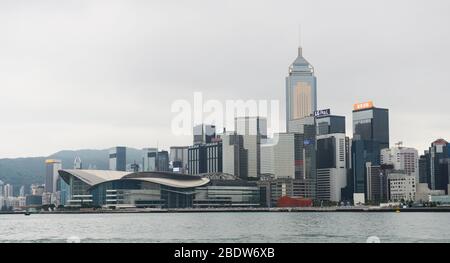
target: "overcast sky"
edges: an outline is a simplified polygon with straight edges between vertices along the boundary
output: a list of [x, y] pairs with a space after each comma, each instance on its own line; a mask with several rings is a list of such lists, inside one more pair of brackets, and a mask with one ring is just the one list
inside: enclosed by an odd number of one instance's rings
[[171, 105], [174, 100], [184, 98], [192, 100], [194, 91], [204, 92], [205, 99], [278, 99], [284, 104], [285, 79], [289, 65], [297, 55], [298, 25], [301, 24], [304, 55], [314, 66], [318, 80], [318, 108], [331, 108], [334, 114], [347, 116], [347, 134], [351, 134], [351, 112], [353, 103], [373, 100], [376, 106], [390, 108], [391, 142], [401, 141], [422, 151], [437, 137], [450, 138], [450, 0], [363, 1], [359, 0], [256, 1], [167, 1], [80, 1], [40, 1], [0, 0], [0, 157], [46, 156], [62, 149], [107, 148], [118, 144], [139, 148], [154, 146], [189, 145], [191, 137], [176, 137], [171, 134]]

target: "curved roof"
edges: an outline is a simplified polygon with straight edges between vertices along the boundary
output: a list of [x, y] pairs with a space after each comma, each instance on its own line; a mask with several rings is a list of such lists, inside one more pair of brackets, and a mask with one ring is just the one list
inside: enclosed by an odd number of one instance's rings
[[92, 187], [107, 182], [121, 180], [135, 180], [154, 183], [177, 188], [191, 188], [206, 185], [211, 180], [198, 176], [188, 175], [166, 172], [126, 172], [102, 170], [59, 170], [58, 172], [64, 181], [68, 182], [70, 176], [74, 176]]

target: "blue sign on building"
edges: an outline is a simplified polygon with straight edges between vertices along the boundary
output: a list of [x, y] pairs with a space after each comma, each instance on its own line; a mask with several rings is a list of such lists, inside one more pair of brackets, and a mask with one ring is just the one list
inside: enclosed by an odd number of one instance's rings
[[305, 139], [304, 141], [304, 145], [310, 145], [314, 144], [314, 141], [313, 140]]

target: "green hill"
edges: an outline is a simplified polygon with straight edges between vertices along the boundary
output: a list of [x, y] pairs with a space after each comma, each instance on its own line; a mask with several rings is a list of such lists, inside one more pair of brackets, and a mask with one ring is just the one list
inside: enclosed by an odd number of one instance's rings
[[[14, 186], [14, 192], [18, 193], [20, 186], [25, 185], [26, 187], [26, 191], [28, 191], [31, 184], [43, 184], [45, 179], [45, 159], [58, 159], [62, 161], [63, 169], [69, 169], [73, 168], [75, 158], [78, 156], [81, 158], [83, 164], [83, 168], [86, 169], [90, 167], [95, 169], [104, 170], [109, 168], [109, 149], [104, 150], [82, 150], [72, 151], [66, 150], [58, 152], [47, 157], [37, 157], [8, 159], [0, 159], [0, 180]], [[127, 163], [131, 163], [135, 161], [141, 163], [143, 151], [132, 148], [127, 148]]]

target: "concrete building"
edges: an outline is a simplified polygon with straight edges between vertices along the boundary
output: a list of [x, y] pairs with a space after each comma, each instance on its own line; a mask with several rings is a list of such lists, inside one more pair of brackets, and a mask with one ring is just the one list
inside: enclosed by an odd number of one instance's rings
[[265, 206], [272, 207], [276, 207], [279, 200], [284, 197], [299, 198], [301, 199], [306, 198], [314, 199], [309, 196], [310, 194], [309, 185], [305, 181], [305, 180], [284, 178], [276, 179], [272, 179], [268, 176], [266, 179], [258, 182], [260, 188], [261, 196], [262, 201], [261, 202]]
[[172, 164], [172, 168], [173, 172], [181, 173], [183, 174], [188, 172], [188, 151], [189, 147], [187, 146], [174, 146], [170, 147], [170, 163]]
[[316, 145], [317, 153], [317, 199], [321, 200], [337, 202], [343, 200], [341, 195], [347, 184], [346, 138], [345, 133], [338, 133], [334, 134], [330, 134], [317, 136], [317, 141]]
[[290, 121], [288, 133], [295, 133], [295, 152], [294, 156], [295, 160], [295, 179], [299, 179], [304, 187], [304, 194], [300, 197], [316, 199], [316, 178], [317, 174], [316, 163], [316, 126], [315, 117], [312, 116]]
[[11, 197], [13, 197], [13, 186], [9, 184], [5, 184], [3, 188], [3, 196], [5, 199], [6, 200]]
[[25, 195], [25, 186], [22, 185], [20, 188], [19, 193], [19, 197], [24, 197]]
[[114, 148], [110, 150], [109, 157], [109, 169], [113, 171], [126, 171], [126, 147], [114, 147]]
[[236, 176], [242, 179], [247, 179], [256, 180], [261, 174], [261, 145], [263, 141], [267, 139], [267, 122], [265, 118], [257, 117], [239, 117], [235, 119], [235, 132], [228, 132], [222, 135], [221, 134], [222, 143], [223, 173], [230, 174]]
[[142, 167], [144, 172], [149, 171], [157, 171], [157, 159], [158, 149], [156, 148], [144, 148], [143, 151], [143, 162]]
[[204, 174], [209, 173], [219, 173], [223, 172], [223, 154], [222, 141], [210, 143], [204, 144], [199, 144], [189, 147], [188, 152], [188, 173], [192, 175]]
[[243, 145], [243, 136], [238, 135], [234, 132], [227, 132], [221, 136], [222, 138], [222, 145], [223, 149], [222, 153], [223, 163], [223, 173], [230, 174], [242, 179], [247, 177], [247, 163], [246, 156], [247, 158], [247, 153]]
[[57, 182], [59, 177], [58, 172], [58, 171], [62, 169], [62, 164], [61, 160], [49, 159], [45, 161], [46, 169], [45, 188], [45, 192], [52, 193], [53, 193], [57, 191]]
[[274, 134], [274, 139], [267, 143], [261, 145], [261, 174], [268, 175], [274, 178], [279, 179], [283, 178], [294, 179], [295, 177], [295, 134], [284, 133]]
[[193, 131], [193, 143], [194, 145], [212, 143], [216, 137], [216, 127], [213, 125], [209, 125], [202, 124], [194, 126]]
[[31, 194], [31, 195], [42, 196], [42, 195], [45, 191], [45, 185], [34, 185], [34, 184], [30, 186]]
[[394, 170], [399, 170], [404, 171], [405, 175], [413, 176], [418, 183], [419, 179], [419, 160], [418, 151], [413, 148], [403, 147], [399, 144], [398, 146], [384, 149], [381, 150], [381, 154], [380, 158], [381, 164], [386, 164], [393, 165]]
[[80, 157], [78, 156], [77, 156], [74, 161], [74, 169], [83, 169], [82, 161]]
[[314, 68], [303, 56], [301, 46], [298, 49], [298, 55], [294, 62], [289, 66], [289, 74], [286, 78], [286, 119], [287, 131], [290, 130], [291, 121], [304, 118], [304, 117], [311, 116], [317, 109], [317, 95], [316, 78], [314, 75]]
[[366, 171], [365, 173], [367, 177], [366, 179], [367, 187], [366, 197], [366, 201], [381, 202], [385, 202], [389, 199], [388, 180], [388, 175], [389, 173], [384, 170], [381, 165], [374, 165], [368, 161], [366, 164]]
[[416, 177], [406, 174], [392, 173], [388, 176], [389, 194], [389, 200], [394, 202], [405, 201], [416, 201]]

